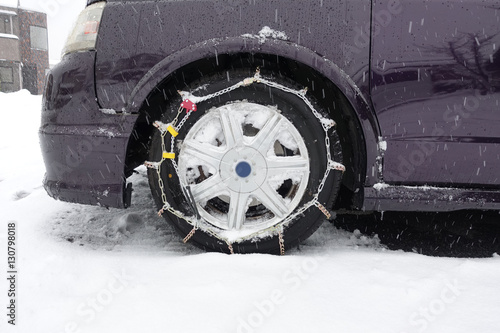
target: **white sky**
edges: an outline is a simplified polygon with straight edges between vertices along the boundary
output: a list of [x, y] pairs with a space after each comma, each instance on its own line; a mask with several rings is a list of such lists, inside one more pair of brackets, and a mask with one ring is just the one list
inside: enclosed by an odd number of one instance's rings
[[[21, 0], [21, 7], [47, 13], [48, 21], [49, 55], [50, 63], [57, 63], [60, 59], [60, 54], [66, 39], [79, 13], [86, 6], [86, 0]], [[0, 5], [15, 7], [17, 6], [17, 0], [0, 0]]]

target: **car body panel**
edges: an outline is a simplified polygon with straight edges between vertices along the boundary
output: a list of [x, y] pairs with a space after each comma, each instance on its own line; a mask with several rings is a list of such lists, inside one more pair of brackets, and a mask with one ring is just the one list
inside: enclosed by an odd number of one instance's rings
[[[129, 96], [141, 79], [145, 77], [150, 70], [168, 56], [177, 52], [191, 53], [189, 49], [204, 43], [213, 42], [212, 54], [216, 52], [217, 42], [229, 38], [249, 36], [246, 41], [250, 44], [264, 44], [265, 40], [271, 38], [259, 37], [259, 32], [266, 26], [276, 31], [285, 33], [287, 42], [291, 45], [301, 46], [330, 61], [343, 71], [344, 75], [350, 78], [363, 94], [365, 100], [369, 100], [367, 74], [369, 62], [369, 46], [356, 53], [349, 53], [348, 59], [342, 51], [342, 45], [351, 45], [356, 35], [354, 27], [370, 20], [370, 0], [323, 0], [319, 6], [307, 6], [302, 0], [260, 0], [252, 1], [236, 0], [227, 5], [220, 1], [197, 0], [199, 1], [167, 1], [109, 2], [104, 11], [97, 44], [96, 81], [98, 98], [103, 107], [118, 110], [128, 107], [124, 96]], [[246, 42], [233, 47], [232, 53], [246, 49]], [[200, 52], [199, 58], [205, 56], [205, 52]], [[293, 59], [309, 62], [311, 59]], [[132, 69], [124, 72], [123, 68]]]
[[500, 185], [500, 78], [499, 53], [500, 42], [499, 3], [494, 0], [480, 1], [466, 0], [459, 3], [452, 1], [425, 1], [401, 0], [401, 12], [396, 15], [386, 15], [384, 9], [388, 0], [374, 2], [374, 18], [380, 25], [372, 35], [371, 95], [383, 137], [387, 142], [387, 149], [384, 156], [384, 181], [391, 184], [440, 185], [451, 184], [458, 187], [491, 187]]
[[[323, 1], [321, 6], [304, 6], [303, 1], [258, 1], [250, 3], [246, 1], [235, 1], [229, 6], [217, 1], [155, 2], [109, 3], [105, 10], [99, 36], [103, 42], [97, 44], [96, 87], [99, 101], [103, 107], [130, 112], [137, 112], [147, 96], [163, 79], [186, 64], [208, 57], [239, 52], [274, 54], [309, 65], [329, 79], [340, 88], [358, 113], [366, 143], [367, 166], [370, 171], [363, 182], [374, 185], [377, 181], [377, 157], [378, 125], [371, 109], [367, 93], [368, 79], [369, 46], [361, 49], [352, 57], [351, 53], [338, 51], [353, 43], [356, 33], [353, 27], [369, 20], [370, 2], [365, 0], [347, 1]], [[264, 37], [258, 34], [266, 26], [278, 32], [283, 32], [287, 37]], [[186, 20], [186, 10], [204, 15], [196, 15], [196, 20]], [[108, 43], [111, 39], [117, 43]]]
[[[491, 51], [482, 63], [487, 79], [472, 75], [450, 59], [443, 47], [456, 33], [453, 29], [464, 28], [465, 34], [476, 33], [477, 20], [487, 22], [481, 32], [486, 38], [483, 43], [494, 49], [499, 28], [497, 12], [487, 10], [495, 1], [466, 1], [460, 6], [447, 2], [404, 0], [321, 0], [315, 6], [300, 0], [235, 0], [230, 2], [206, 0], [174, 1], [117, 1], [107, 1], [100, 26], [96, 51], [65, 55], [62, 63], [54, 68], [49, 76], [54, 82], [48, 85], [47, 94], [53, 97], [44, 99], [44, 119], [41, 130], [42, 146], [47, 167], [45, 186], [50, 194], [63, 200], [115, 207], [127, 207], [130, 194], [125, 185], [132, 166], [126, 166], [127, 144], [132, 135], [137, 115], [148, 96], [160, 82], [186, 65], [207, 57], [217, 57], [222, 54], [259, 53], [281, 56], [307, 65], [335, 84], [344, 94], [356, 113], [366, 143], [366, 173], [360, 176], [364, 189], [364, 210], [448, 210], [466, 208], [500, 209], [498, 197], [499, 143], [499, 54]], [[455, 19], [453, 28], [438, 17], [439, 13], [448, 13]], [[477, 105], [473, 111], [466, 113], [458, 106], [465, 101]], [[70, 167], [68, 152], [77, 152], [77, 166]], [[438, 189], [424, 192], [428, 187], [399, 186], [433, 184]], [[423, 48], [429, 49], [427, 58], [420, 56]], [[462, 20], [469, 19], [476, 24], [462, 24]], [[91, 151], [84, 151], [85, 142]], [[462, 188], [450, 188], [451, 184]]]
[[95, 60], [95, 52], [82, 52], [67, 55], [50, 73], [47, 78], [45, 94], [43, 100], [40, 134], [41, 148], [46, 167], [44, 185], [49, 195], [60, 200], [112, 207], [125, 207], [128, 201], [125, 189], [125, 170], [124, 165], [127, 144], [137, 116], [129, 114], [109, 114], [101, 111], [95, 99], [93, 64]]

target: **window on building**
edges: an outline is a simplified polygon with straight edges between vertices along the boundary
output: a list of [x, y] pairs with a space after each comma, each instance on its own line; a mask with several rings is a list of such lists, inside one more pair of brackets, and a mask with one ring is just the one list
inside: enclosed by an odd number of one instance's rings
[[13, 83], [13, 69], [8, 67], [0, 67], [0, 82], [5, 83]]
[[34, 26], [30, 26], [30, 30], [31, 48], [36, 49], [48, 51], [48, 44], [47, 29], [42, 27]]
[[11, 17], [8, 15], [4, 15], [0, 14], [0, 33], [6, 34], [10, 34], [14, 33], [12, 31]]

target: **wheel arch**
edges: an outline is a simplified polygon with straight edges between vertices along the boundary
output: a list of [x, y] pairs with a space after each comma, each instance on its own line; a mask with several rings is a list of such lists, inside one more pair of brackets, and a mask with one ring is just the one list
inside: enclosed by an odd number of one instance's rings
[[338, 133], [346, 138], [343, 144], [344, 162], [348, 167], [343, 182], [342, 202], [338, 202], [338, 208], [362, 208], [365, 183], [370, 184], [376, 182], [377, 173], [366, 171], [375, 168], [377, 164], [379, 131], [377, 120], [368, 102], [354, 82], [335, 64], [310, 50], [299, 45], [280, 40], [270, 39], [262, 43], [253, 38], [235, 37], [222, 40], [212, 40], [193, 45], [168, 56], [151, 69], [139, 82], [128, 99], [126, 111], [132, 113], [140, 113], [127, 148], [127, 162], [128, 172], [142, 162], [147, 155], [148, 143], [153, 130], [151, 122], [159, 118], [164, 110], [161, 104], [176, 96], [176, 91], [208, 71], [223, 71], [231, 57], [246, 55], [265, 67], [267, 62], [275, 63], [284, 68], [283, 63], [292, 68], [289, 72], [299, 84], [303, 85], [315, 88], [309, 90], [323, 107], [338, 124]]

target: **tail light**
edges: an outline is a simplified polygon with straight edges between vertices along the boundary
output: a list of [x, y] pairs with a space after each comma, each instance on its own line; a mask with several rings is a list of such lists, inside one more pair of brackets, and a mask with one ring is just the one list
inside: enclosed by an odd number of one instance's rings
[[74, 52], [90, 50], [94, 50], [96, 45], [98, 31], [103, 11], [105, 6], [105, 2], [97, 2], [85, 8], [80, 14], [71, 33], [68, 38], [62, 53], [63, 55]]

